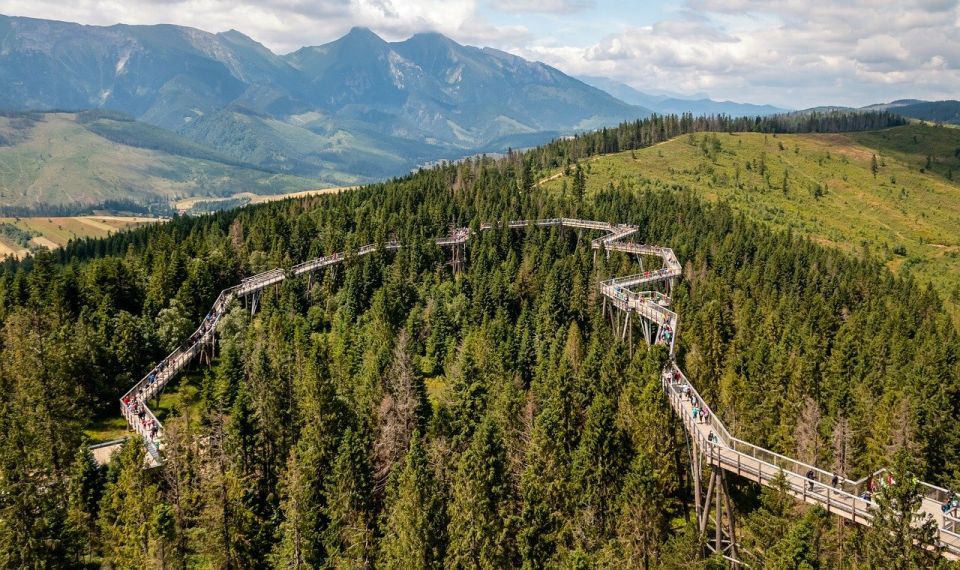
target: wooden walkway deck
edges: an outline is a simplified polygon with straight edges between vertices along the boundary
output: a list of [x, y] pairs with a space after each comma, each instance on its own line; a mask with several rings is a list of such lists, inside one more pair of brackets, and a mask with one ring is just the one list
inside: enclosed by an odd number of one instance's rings
[[[856, 523], [867, 525], [871, 524], [875, 503], [865, 498], [862, 493], [867, 490], [867, 478], [855, 481], [842, 478], [834, 486], [832, 473], [742, 441], [731, 436], [723, 425], [682, 373], [674, 364], [662, 375], [662, 384], [672, 408], [681, 420], [696, 448], [707, 464], [717, 466], [728, 472], [769, 487], [782, 473], [787, 483], [787, 492], [805, 503], [820, 505], [829, 512]], [[955, 532], [957, 520], [943, 515], [941, 507], [949, 491], [927, 484], [920, 484], [925, 493], [920, 511], [937, 521], [940, 542], [944, 549], [944, 557], [953, 560], [960, 559], [960, 535]], [[708, 410], [708, 420], [704, 422], [694, 418], [693, 411], [695, 402], [699, 408]]]

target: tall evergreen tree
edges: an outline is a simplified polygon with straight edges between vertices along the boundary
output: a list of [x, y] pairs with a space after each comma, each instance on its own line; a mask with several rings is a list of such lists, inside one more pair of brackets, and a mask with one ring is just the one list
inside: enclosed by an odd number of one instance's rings
[[8, 567], [55, 566], [59, 560], [75, 560], [82, 543], [78, 543], [82, 529], [72, 524], [68, 516], [71, 467], [76, 465], [76, 451], [81, 445], [77, 401], [80, 395], [73, 373], [77, 364], [71, 360], [61, 327], [52, 314], [19, 310], [7, 316], [2, 332], [3, 350], [0, 354], [0, 446], [0, 565]]
[[938, 532], [936, 522], [920, 511], [923, 495], [912, 466], [914, 460], [904, 448], [896, 454], [890, 474], [893, 483], [881, 485], [881, 490], [873, 496], [876, 504], [870, 527], [867, 532], [864, 546], [868, 562], [871, 566], [903, 570], [934, 567], [942, 562], [937, 536]]
[[370, 503], [372, 487], [372, 475], [367, 450], [361, 438], [353, 429], [348, 427], [342, 436], [337, 456], [325, 487], [327, 505], [325, 511], [329, 526], [324, 530], [323, 541], [328, 557], [328, 563], [335, 567], [365, 568], [372, 563], [373, 545]]
[[657, 560], [659, 551], [670, 531], [670, 521], [669, 498], [664, 495], [651, 461], [640, 453], [633, 461], [630, 470], [626, 475], [619, 500], [620, 510], [616, 525], [618, 538], [624, 553], [624, 562], [628, 567], [648, 569], [653, 561]]
[[629, 462], [626, 437], [615, 421], [616, 410], [607, 395], [598, 394], [590, 405], [578, 448], [574, 455], [572, 472], [573, 492], [579, 507], [579, 534], [585, 542], [585, 547], [590, 548], [596, 547], [599, 540], [607, 536], [613, 525], [615, 505], [624, 471]]
[[446, 520], [442, 495], [432, 472], [419, 433], [414, 431], [409, 449], [402, 467], [395, 475], [388, 490], [384, 515], [383, 536], [378, 557], [378, 567], [390, 570], [397, 569], [425, 570], [443, 567], [446, 526]]
[[71, 468], [67, 486], [68, 502], [67, 518], [68, 526], [76, 535], [73, 540], [77, 546], [84, 545], [89, 552], [96, 550], [98, 543], [97, 523], [98, 507], [104, 483], [104, 472], [95, 461], [92, 452], [85, 444], [79, 448]]
[[451, 501], [448, 509], [449, 523], [448, 527], [449, 543], [445, 565], [454, 568], [469, 568], [492, 569], [512, 566], [516, 563], [514, 537], [511, 532], [513, 522], [509, 507], [510, 483], [507, 477], [506, 452], [503, 446], [500, 428], [489, 416], [479, 425], [468, 448], [463, 454], [453, 485]]
[[323, 559], [319, 536], [321, 517], [317, 480], [313, 476], [309, 452], [304, 458], [298, 447], [293, 447], [284, 476], [281, 482], [281, 508], [283, 519], [279, 526], [280, 539], [271, 558], [274, 567], [295, 570], [304, 570], [319, 567]]
[[144, 468], [144, 448], [141, 440], [133, 438], [126, 442], [111, 464], [100, 514], [100, 526], [102, 533], [102, 545], [104, 558], [115, 567], [126, 568], [145, 568], [154, 563], [154, 548], [159, 538], [153, 534], [152, 518], [155, 505], [161, 504], [159, 486], [149, 480], [149, 474]]

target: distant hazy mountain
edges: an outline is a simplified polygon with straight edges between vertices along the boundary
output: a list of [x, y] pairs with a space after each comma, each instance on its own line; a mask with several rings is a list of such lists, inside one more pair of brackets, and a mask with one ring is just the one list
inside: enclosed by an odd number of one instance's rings
[[926, 103], [926, 101], [915, 99], [903, 99], [889, 102], [890, 103], [881, 103], [873, 104], [862, 107], [865, 110], [888, 110], [920, 103]]
[[688, 112], [695, 115], [714, 114], [724, 114], [732, 116], [760, 116], [777, 114], [788, 110], [768, 105], [759, 105], [726, 101], [716, 101], [703, 96], [690, 98], [674, 95], [654, 94], [642, 92], [626, 84], [602, 77], [584, 76], [579, 78], [586, 83], [595, 86], [628, 103], [644, 107], [660, 114], [679, 114]]
[[875, 104], [863, 108], [868, 109], [888, 110], [907, 117], [935, 122], [954, 124], [960, 125], [960, 101], [955, 100], [933, 101], [927, 101], [911, 99], [893, 101], [889, 103]]
[[0, 15], [0, 108], [17, 110], [106, 108], [121, 111], [143, 121], [175, 132], [238, 161], [281, 172], [321, 177], [331, 182], [351, 183], [398, 174], [423, 162], [503, 149], [502, 144], [543, 142], [556, 135], [648, 115], [647, 109], [626, 103], [542, 63], [530, 62], [494, 49], [463, 46], [439, 34], [418, 34], [403, 42], [388, 43], [367, 29], [357, 28], [336, 41], [280, 56], [237, 31], [214, 34], [191, 28], [167, 25], [100, 27]]

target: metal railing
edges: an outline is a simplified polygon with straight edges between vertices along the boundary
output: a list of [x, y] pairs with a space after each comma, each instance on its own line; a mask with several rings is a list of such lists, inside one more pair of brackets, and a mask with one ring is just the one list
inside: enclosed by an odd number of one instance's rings
[[[829, 511], [841, 514], [855, 522], [870, 524], [876, 504], [866, 492], [866, 482], [872, 478], [877, 479], [885, 473], [885, 469], [858, 480], [850, 480], [837, 475], [837, 485], [833, 483], [834, 474], [820, 468], [760, 447], [732, 436], [703, 398], [677, 366], [672, 362], [661, 378], [661, 382], [671, 404], [697, 448], [710, 462], [739, 475], [744, 475], [770, 487], [782, 472], [785, 477], [791, 494], [806, 501], [819, 503]], [[943, 513], [943, 524], [938, 524], [941, 546], [952, 556], [960, 556], [960, 519]], [[920, 481], [925, 500], [936, 502], [930, 507], [937, 508], [952, 495], [949, 490]], [[695, 421], [686, 404], [694, 403], [708, 411], [707, 422]], [[705, 424], [717, 439], [711, 443], [697, 426]]]
[[[288, 272], [281, 268], [275, 268], [242, 279], [239, 284], [222, 290], [204, 320], [188, 339], [170, 353], [120, 398], [121, 413], [127, 422], [130, 429], [142, 436], [152, 465], [160, 465], [163, 446], [163, 426], [147, 404], [149, 400], [158, 395], [201, 351], [204, 346], [215, 341], [215, 334], [227, 307], [234, 298], [258, 292], [270, 286], [284, 281], [288, 276]], [[361, 247], [352, 255], [341, 252], [303, 262], [291, 268], [289, 275], [302, 275], [338, 263], [355, 256], [359, 257], [380, 250], [395, 250], [403, 247], [395, 239], [381, 244], [368, 244]], [[459, 228], [454, 237], [459, 239], [469, 237], [469, 228]], [[134, 409], [141, 409], [143, 414], [134, 413]]]

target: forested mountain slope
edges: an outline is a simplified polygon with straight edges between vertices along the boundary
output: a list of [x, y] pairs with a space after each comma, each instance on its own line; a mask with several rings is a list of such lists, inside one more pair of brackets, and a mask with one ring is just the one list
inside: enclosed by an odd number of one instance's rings
[[[960, 130], [911, 124], [881, 131], [829, 134], [784, 134], [716, 133], [679, 137], [656, 147], [603, 156], [582, 164], [587, 194], [612, 188], [627, 190], [648, 187], [689, 189], [708, 199], [722, 201], [749, 217], [854, 253], [869, 251], [898, 273], [909, 273], [926, 282], [932, 282], [954, 306], [960, 299], [960, 154]], [[554, 192], [571, 192], [577, 172], [568, 167], [543, 185]]]
[[[524, 566], [697, 567], [697, 549], [691, 527], [685, 449], [658, 384], [664, 353], [637, 349], [632, 359], [601, 316], [594, 284], [603, 277], [635, 270], [635, 259], [592, 255], [588, 235], [571, 231], [485, 232], [470, 242], [465, 272], [452, 275], [445, 254], [431, 242], [454, 224], [572, 215], [639, 225], [638, 241], [672, 246], [686, 269], [673, 297], [682, 320], [678, 360], [738, 435], [856, 477], [888, 464], [896, 452], [908, 452], [915, 474], [951, 486], [960, 445], [960, 338], [934, 290], [891, 274], [878, 258], [857, 257], [751, 221], [726, 204], [711, 204], [689, 191], [643, 186], [563, 194], [533, 184], [550, 172], [538, 164], [548, 156], [565, 161], [580, 140], [501, 160], [472, 160], [343, 194], [260, 205], [73, 244], [53, 256], [2, 266], [0, 292], [0, 559], [13, 566], [100, 556], [108, 564], [148, 565], [409, 567]], [[394, 237], [409, 245], [395, 253], [367, 256], [311, 281], [290, 280], [265, 296], [256, 317], [237, 306], [226, 318], [217, 358], [166, 415], [167, 462], [159, 473], [142, 470], [142, 445], [128, 444], [106, 473], [94, 471], [82, 446], [82, 429], [98, 414], [115, 414], [116, 398], [198, 323], [220, 289], [247, 274]], [[744, 549], [772, 566], [877, 567], [909, 555], [883, 546], [887, 530], [841, 526], [820, 511], [801, 509], [781, 495], [736, 485]]]
[[166, 214], [172, 199], [188, 196], [228, 195], [241, 189], [266, 194], [284, 193], [316, 187], [317, 183], [310, 179], [280, 174], [242, 164], [225, 155], [164, 130], [115, 114], [93, 111], [80, 113], [11, 113], [0, 117], [0, 211], [14, 214], [45, 213], [73, 208], [83, 212], [106, 202], [122, 202], [147, 211], [151, 208]]
[[894, 101], [887, 104], [871, 105], [865, 109], [878, 109], [891, 110], [904, 116], [936, 123], [960, 125], [960, 101], [954, 100], [933, 101], [911, 100]]

